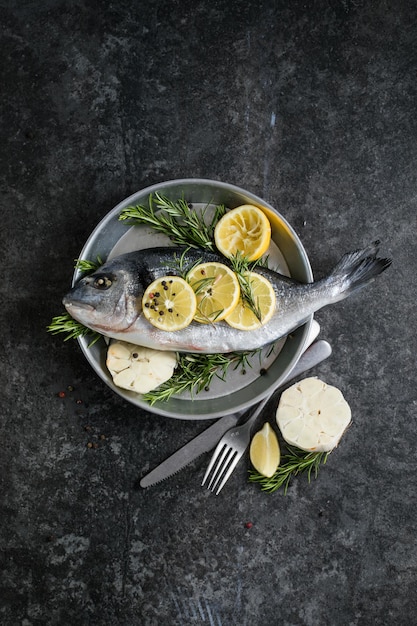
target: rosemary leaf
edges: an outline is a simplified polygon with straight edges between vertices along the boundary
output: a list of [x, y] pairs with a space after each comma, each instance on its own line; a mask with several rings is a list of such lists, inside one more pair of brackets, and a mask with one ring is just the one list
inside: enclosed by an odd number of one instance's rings
[[68, 313], [62, 314], [64, 315], [57, 316], [52, 319], [51, 324], [47, 326], [47, 331], [54, 335], [62, 333], [65, 334], [64, 341], [71, 339], [87, 336], [91, 336], [92, 340], [89, 344], [89, 348], [96, 343], [102, 336], [102, 335], [86, 327], [72, 318]]
[[257, 319], [261, 322], [262, 318], [261, 312], [258, 304], [255, 300], [250, 279], [248, 279], [247, 273], [253, 270], [256, 265], [256, 262], [252, 263], [239, 251], [230, 259], [232, 267], [238, 279], [240, 287], [242, 301], [255, 315]]
[[97, 261], [93, 261], [81, 259], [75, 259], [75, 269], [77, 269], [84, 274], [88, 274], [93, 272], [97, 270], [103, 263], [101, 257], [97, 255], [96, 260]]
[[261, 490], [271, 493], [274, 492], [284, 486], [284, 494], [286, 494], [291, 478], [303, 473], [307, 473], [309, 483], [312, 477], [317, 478], [320, 466], [325, 464], [328, 458], [329, 452], [307, 452], [294, 447], [288, 446], [288, 454], [284, 455], [278, 468], [274, 475], [270, 478], [264, 476], [252, 469], [249, 474], [249, 481], [260, 484]]

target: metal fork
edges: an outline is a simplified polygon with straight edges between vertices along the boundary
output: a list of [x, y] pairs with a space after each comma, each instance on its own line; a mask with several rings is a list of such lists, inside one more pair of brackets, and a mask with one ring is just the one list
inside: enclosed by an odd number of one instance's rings
[[205, 474], [202, 483], [203, 487], [211, 472], [213, 470], [210, 481], [208, 483], [207, 488], [215, 491], [217, 486], [216, 496], [217, 496], [230, 476], [249, 445], [252, 425], [260, 413], [267, 403], [271, 396], [267, 396], [256, 408], [244, 424], [231, 429], [224, 435], [215, 450]]

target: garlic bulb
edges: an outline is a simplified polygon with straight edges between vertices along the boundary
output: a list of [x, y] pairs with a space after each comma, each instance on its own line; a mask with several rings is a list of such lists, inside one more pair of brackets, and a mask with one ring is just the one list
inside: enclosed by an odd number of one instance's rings
[[331, 451], [338, 443], [351, 420], [351, 409], [338, 388], [328, 385], [319, 379], [312, 377], [303, 380], [293, 385], [282, 393], [276, 414], [277, 423], [284, 439], [288, 443], [306, 451], [323, 452]]
[[106, 364], [112, 376], [114, 384], [119, 387], [142, 394], [146, 393], [154, 389], [167, 380], [172, 377], [176, 364], [176, 356], [175, 352], [162, 351], [141, 347], [127, 342], [119, 341], [112, 341], [108, 348]]

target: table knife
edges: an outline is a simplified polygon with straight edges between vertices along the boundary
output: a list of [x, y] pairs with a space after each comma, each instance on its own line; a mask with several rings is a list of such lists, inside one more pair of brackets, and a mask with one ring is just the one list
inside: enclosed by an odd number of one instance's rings
[[[149, 473], [142, 478], [139, 485], [144, 488], [155, 484], [173, 475], [188, 465], [202, 454], [213, 449], [225, 432], [236, 424], [242, 415], [241, 411], [240, 413], [227, 415], [221, 418], [174, 453]], [[326, 340], [319, 340], [314, 343], [304, 352], [286, 380], [281, 387], [285, 387], [288, 383], [330, 356], [331, 352], [331, 346]]]
[[[205, 452], [213, 448], [217, 439], [219, 440], [228, 429], [235, 426], [245, 411], [240, 411], [234, 414], [229, 414], [219, 419], [211, 426], [182, 447], [174, 453], [143, 478], [141, 479], [140, 484], [143, 487], [150, 486], [167, 478], [181, 470]], [[305, 341], [304, 352], [311, 345], [318, 336], [320, 332], [320, 326], [318, 322], [313, 319], [308, 335]], [[292, 377], [293, 369], [287, 380], [283, 382], [283, 387]], [[294, 376], [299, 375], [295, 371]]]

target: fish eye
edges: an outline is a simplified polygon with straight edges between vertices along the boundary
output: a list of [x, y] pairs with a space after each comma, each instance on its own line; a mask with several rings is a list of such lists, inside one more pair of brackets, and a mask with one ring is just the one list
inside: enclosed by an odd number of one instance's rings
[[93, 287], [100, 290], [106, 290], [110, 288], [113, 282], [109, 277], [105, 276], [99, 276], [94, 280]]

